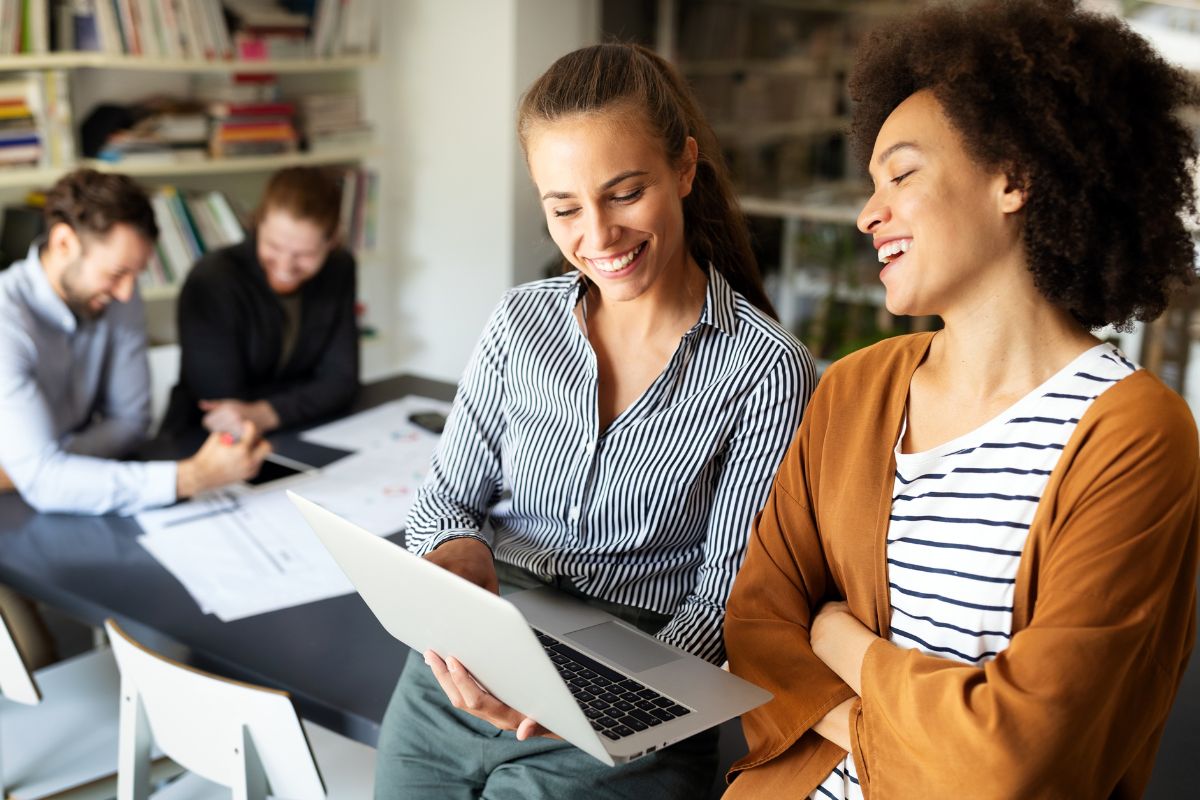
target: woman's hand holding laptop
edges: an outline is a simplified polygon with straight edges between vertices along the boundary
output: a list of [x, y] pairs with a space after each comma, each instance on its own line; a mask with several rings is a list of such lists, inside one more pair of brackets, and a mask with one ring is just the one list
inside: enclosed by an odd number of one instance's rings
[[457, 659], [450, 657], [444, 660], [430, 649], [423, 654], [425, 661], [431, 668], [435, 677], [451, 703], [455, 708], [466, 712], [502, 730], [515, 731], [517, 739], [522, 741], [538, 736], [560, 738], [536, 722], [500, 701], [483, 688]]
[[[426, 663], [430, 666], [437, 681], [453, 706], [503, 730], [515, 731], [518, 739], [523, 740], [538, 736], [558, 738], [536, 722], [498, 700], [484, 689], [457, 659], [451, 657], [444, 659], [430, 649], [423, 654]], [[491, 550], [481, 541], [472, 537], [461, 537], [444, 543], [425, 556], [426, 559], [459, 576], [494, 593], [499, 593], [499, 585]]]

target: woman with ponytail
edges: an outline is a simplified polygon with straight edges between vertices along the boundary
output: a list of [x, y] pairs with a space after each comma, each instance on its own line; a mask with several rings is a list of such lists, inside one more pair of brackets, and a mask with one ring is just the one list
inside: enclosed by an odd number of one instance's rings
[[[774, 321], [712, 131], [683, 81], [665, 61], [640, 46], [611, 44], [585, 48], [562, 57], [529, 89], [519, 108], [518, 132], [548, 227], [569, 268], [564, 275], [514, 288], [504, 296], [489, 321], [463, 378], [432, 469], [406, 522], [409, 549], [492, 591], [552, 584], [630, 622], [665, 642], [718, 664], [726, 659], [721, 632], [725, 602], [751, 527], [816, 379], [806, 350]], [[609, 769], [486, 693], [456, 661], [431, 652], [410, 657], [381, 728], [375, 797], [696, 797], [709, 790], [716, 766], [715, 730], [629, 763]]]

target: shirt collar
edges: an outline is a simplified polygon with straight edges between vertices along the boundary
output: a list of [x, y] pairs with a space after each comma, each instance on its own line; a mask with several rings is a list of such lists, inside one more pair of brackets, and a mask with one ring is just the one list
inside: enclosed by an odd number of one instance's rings
[[709, 277], [705, 303], [700, 315], [699, 324], [705, 324], [731, 336], [735, 335], [737, 324], [735, 293], [720, 271], [710, 264], [707, 273]]
[[[697, 325], [706, 325], [731, 336], [736, 333], [737, 322], [735, 293], [722, 274], [710, 264], [707, 271], [708, 278], [705, 301]], [[574, 308], [586, 290], [587, 280], [582, 272], [576, 271], [574, 280], [569, 283], [567, 294], [571, 301], [569, 307]]]
[[26, 301], [34, 312], [47, 323], [69, 334], [75, 332], [78, 326], [78, 320], [62, 298], [54, 290], [42, 264], [39, 251], [44, 242], [40, 239], [32, 244], [24, 260], [16, 263], [10, 268], [20, 270], [24, 273], [30, 289]]

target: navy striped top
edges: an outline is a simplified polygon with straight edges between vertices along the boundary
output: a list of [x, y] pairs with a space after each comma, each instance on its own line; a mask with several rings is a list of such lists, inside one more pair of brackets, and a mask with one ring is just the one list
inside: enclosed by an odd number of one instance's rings
[[684, 334], [668, 364], [646, 391], [599, 433], [596, 357], [573, 312], [587, 286], [577, 271], [510, 289], [492, 314], [463, 377], [431, 470], [406, 520], [407, 547], [421, 555], [453, 537], [468, 535], [484, 539], [498, 559], [545, 577], [566, 576], [587, 595], [672, 616], [658, 638], [717, 664], [725, 659], [721, 629], [727, 597], [743, 557], [752, 518], [765, 501], [775, 471], [793, 435], [816, 380], [814, 364], [805, 347], [731, 288], [717, 270], [710, 269], [705, 302], [697, 323]]
[[[1085, 352], [1026, 396], [981, 427], [927, 452], [905, 454], [900, 450], [908, 420], [895, 447], [896, 468], [887, 549], [892, 644], [979, 667], [1006, 648], [1011, 638], [1014, 590], [1020, 559], [1034, 514], [1060, 456], [1083, 414], [1100, 394], [1139, 368], [1114, 347], [1103, 343]], [[848, 757], [810, 797], [855, 800], [863, 797], [852, 756]]]

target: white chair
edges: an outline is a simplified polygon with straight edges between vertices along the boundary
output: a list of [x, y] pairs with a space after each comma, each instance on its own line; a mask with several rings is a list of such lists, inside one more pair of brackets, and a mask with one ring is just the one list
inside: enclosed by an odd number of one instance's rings
[[175, 798], [212, 796], [207, 781], [232, 791], [234, 800], [261, 800], [269, 796], [299, 800], [370, 798], [376, 757], [373, 749], [312, 726], [308, 728], [319, 751], [316, 756], [287, 693], [214, 676], [147, 650], [108, 619], [106, 626], [120, 671], [121, 693], [118, 800], [145, 800], [150, 797], [151, 782], [147, 774], [148, 756], [152, 740], [166, 755], [204, 781], [183, 779], [154, 796]]
[[117, 763], [119, 675], [110, 650], [95, 650], [30, 673], [20, 656], [6, 620], [0, 615], [0, 797], [22, 800], [56, 797], [112, 797]]
[[[22, 660], [7, 623], [0, 612], [0, 796], [9, 800], [40, 800], [44, 798], [111, 798], [115, 793], [119, 723], [119, 674], [111, 651], [103, 647], [30, 673]], [[179, 773], [179, 767], [156, 751], [151, 766], [151, 780], [163, 780]]]

